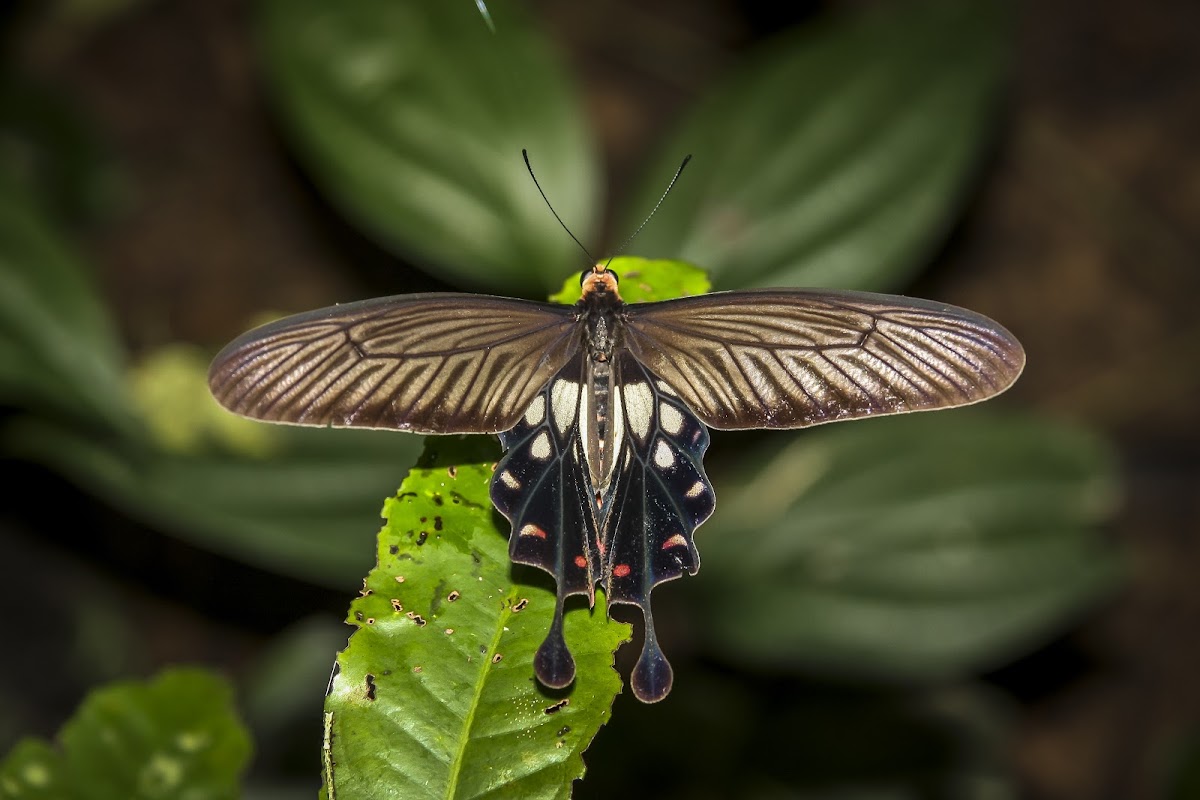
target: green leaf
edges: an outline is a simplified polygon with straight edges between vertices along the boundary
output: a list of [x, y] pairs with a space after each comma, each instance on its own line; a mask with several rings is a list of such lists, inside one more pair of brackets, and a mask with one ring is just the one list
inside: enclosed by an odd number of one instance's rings
[[979, 165], [994, 124], [1007, 47], [1008, 22], [1004, 5], [992, 0], [970, 3], [937, 0], [890, 4], [876, 13], [786, 32], [760, 50], [703, 101], [661, 152], [634, 202], [626, 203], [629, 230], [654, 202], [684, 153], [695, 156], [673, 193], [639, 237], [639, 250], [649, 256], [671, 257], [706, 265], [722, 288], [774, 285], [883, 289], [901, 286], [941, 243], [960, 208], [963, 193]]
[[[638, 257], [625, 256], [612, 259], [609, 268], [619, 277], [619, 290], [624, 300], [631, 303], [649, 302], [707, 293], [712, 288], [705, 272], [698, 267], [681, 261], [663, 259], [651, 260]], [[552, 302], [573, 304], [581, 298], [581, 273], [577, 272], [565, 280], [560, 291], [550, 296]]]
[[1168, 790], [1164, 796], [1170, 800], [1190, 800], [1200, 796], [1200, 727], [1193, 726], [1192, 728], [1175, 749], [1167, 782]]
[[[101, 145], [96, 126], [81, 114], [70, 97], [58, 89], [21, 74], [10, 67], [0, 77], [0, 182], [32, 204], [58, 219], [74, 223], [91, 221], [110, 213], [118, 201], [115, 190], [118, 184], [110, 156]], [[49, 13], [69, 25], [81, 21], [63, 12], [68, 10], [64, 3]]]
[[25, 800], [63, 800], [72, 797], [73, 788], [62, 757], [52, 746], [40, 740], [25, 739], [19, 742], [0, 765], [0, 798], [9, 798]]
[[[852, 798], [911, 800], [918, 798], [1017, 798], [1009, 768], [1011, 737], [1005, 700], [983, 686], [863, 687], [844, 682], [816, 683], [758, 675], [754, 680], [735, 680], [737, 674], [696, 662], [673, 690], [669, 702], [653, 706], [625, 703], [587, 753], [589, 776], [576, 792], [577, 800], [634, 796], [698, 798], [845, 800]], [[629, 786], [660, 789], [631, 794]]]
[[121, 378], [123, 354], [106, 312], [82, 266], [55, 233], [18, 192], [0, 184], [0, 403], [23, 406], [36, 412], [58, 412], [82, 421], [127, 433], [136, 430]]
[[586, 241], [598, 215], [596, 167], [591, 142], [563, 66], [515, 3], [494, 8], [494, 34], [469, 2], [265, 0], [260, 21], [266, 73], [279, 113], [300, 157], [322, 190], [347, 216], [387, 248], [436, 263], [447, 277], [491, 290], [542, 295], [558, 282], [565, 267], [578, 262], [575, 246], [549, 214], [525, 168], [520, 151], [527, 147], [534, 169], [561, 216]]
[[707, 583], [702, 595], [713, 641], [729, 658], [777, 666], [816, 666], [844, 673], [906, 679], [939, 677], [996, 664], [1038, 641], [1113, 585], [1119, 571], [1116, 558], [1091, 529], [1110, 515], [1117, 499], [1112, 454], [1103, 442], [1079, 430], [1029, 419], [988, 417], [972, 410], [859, 422], [809, 432], [748, 462], [756, 465], [735, 489], [718, 484], [721, 502], [703, 541]]
[[[334, 784], [328, 796], [343, 799], [483, 797], [566, 798], [584, 769], [581, 753], [607, 718], [622, 682], [613, 668], [613, 651], [629, 637], [629, 625], [607, 620], [601, 596], [595, 609], [575, 608], [567, 612], [564, 631], [578, 667], [574, 684], [563, 692], [547, 692], [533, 679], [533, 656], [551, 624], [555, 595], [537, 571], [510, 567], [504, 521], [492, 509], [488, 489], [498, 448], [490, 437], [430, 437], [425, 455], [385, 508], [386, 523], [378, 539], [378, 564], [365, 581], [364, 595], [353, 602], [349, 621], [358, 627], [343, 654], [325, 707], [328, 729], [327, 774]], [[517, 582], [536, 579], [538, 587]]]
[[244, 698], [242, 707], [245, 718], [262, 750], [279, 750], [297, 730], [306, 731], [306, 741], [311, 744], [312, 724], [322, 706], [322, 691], [328, 683], [330, 668], [330, 654], [345, 645], [349, 630], [342, 621], [329, 613], [303, 619], [274, 634], [240, 676], [239, 684]]
[[202, 454], [216, 443], [249, 456], [265, 457], [277, 451], [287, 438], [286, 429], [252, 420], [231, 413], [214, 400], [208, 388], [207, 375], [211, 354], [199, 347], [181, 343], [175, 343], [155, 349], [129, 370], [129, 383], [133, 401], [154, 442], [167, 453]]
[[75, 800], [164, 800], [168, 798], [238, 798], [238, 780], [248, 761], [251, 748], [249, 738], [233, 711], [231, 690], [224, 681], [200, 669], [170, 669], [148, 683], [119, 683], [94, 691], [59, 733], [59, 749], [33, 739], [19, 743], [0, 766], [0, 798]]
[[413, 462], [421, 444], [417, 436], [366, 431], [284, 429], [275, 431], [276, 453], [268, 459], [221, 453], [180, 455], [100, 440], [74, 428], [36, 419], [23, 419], [12, 422], [3, 439], [7, 449], [19, 457], [46, 464], [127, 513], [202, 547], [266, 569], [342, 590], [357, 585], [369, 562], [372, 533], [377, 524], [380, 501], [392, 492], [405, 464]]
[[490, 30], [495, 34], [495, 25], [488, 10], [484, 0], [476, 0], [476, 4], [478, 11]]

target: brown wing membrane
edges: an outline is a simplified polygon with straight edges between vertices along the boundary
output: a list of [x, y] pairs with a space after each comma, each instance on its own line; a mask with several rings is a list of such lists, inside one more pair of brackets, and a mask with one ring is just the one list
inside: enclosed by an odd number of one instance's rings
[[762, 290], [707, 295], [628, 307], [625, 342], [636, 358], [672, 387], [706, 424], [717, 429], [794, 428], [859, 417], [944, 408], [975, 403], [1005, 390], [1019, 375], [1026, 359], [1019, 343], [1006, 329], [984, 316], [953, 306], [897, 296], [843, 291], [807, 290]]
[[266, 421], [319, 426], [382, 428], [434, 433], [499, 432], [513, 427], [536, 395], [578, 349], [581, 340], [573, 307], [477, 295], [449, 294], [418, 294], [381, 298], [342, 305], [285, 318], [244, 334], [225, 348], [210, 366], [209, 385], [213, 394], [229, 411]]

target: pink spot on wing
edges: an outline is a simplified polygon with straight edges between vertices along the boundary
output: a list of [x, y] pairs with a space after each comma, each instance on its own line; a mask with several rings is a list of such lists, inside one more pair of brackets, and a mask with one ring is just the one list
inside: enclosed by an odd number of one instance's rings
[[614, 567], [612, 572], [615, 577], [622, 578], [628, 576], [632, 570], [628, 564], [619, 564]]
[[666, 550], [673, 547], [686, 546], [687, 542], [686, 538], [681, 534], [675, 534], [666, 540], [663, 544], [661, 549]]
[[587, 562], [584, 556], [580, 555], [575, 557], [574, 562], [577, 567], [581, 568], [586, 568]]

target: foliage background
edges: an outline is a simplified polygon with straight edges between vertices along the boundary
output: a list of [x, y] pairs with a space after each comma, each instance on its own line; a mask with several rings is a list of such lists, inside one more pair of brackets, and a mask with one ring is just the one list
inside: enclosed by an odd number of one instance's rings
[[[971, 729], [988, 754], [1009, 758], [1027, 794], [1053, 798], [1148, 797], [1164, 793], [1200, 718], [1197, 569], [1195, 370], [1196, 231], [1200, 231], [1200, 169], [1195, 152], [1197, 59], [1188, 33], [1200, 27], [1195, 4], [1175, 0], [1150, 13], [1128, 0], [1057, 0], [1023, 6], [1008, 110], [981, 190], [932, 269], [910, 290], [982, 310], [1017, 330], [1031, 354], [1030, 368], [1007, 402], [1092, 426], [1109, 434], [1120, 449], [1127, 501], [1112, 534], [1131, 552], [1129, 588], [1053, 643], [985, 677], [999, 711], [977, 712], [978, 698], [943, 689], [925, 706], [953, 718], [997, 721], [998, 731]], [[140, 354], [179, 340], [217, 346], [263, 309], [300, 310], [338, 299], [436, 287], [436, 280], [389, 257], [339, 218], [291, 160], [261, 95], [247, 2], [215, 0], [86, 3], [65, 1], [6, 10], [6, 56], [64, 100], [65, 126], [49, 111], [46, 131], [83, 133], [65, 148], [76, 157], [35, 177], [82, 245], [127, 342]], [[282, 731], [319, 717], [319, 699], [297, 653], [332, 652], [346, 636], [336, 624], [354, 587], [332, 592], [216, 556], [123, 516], [49, 470], [11, 460], [0, 521], [7, 577], [0, 592], [1, 638], [20, 654], [0, 665], [5, 704], [0, 717], [0, 750], [23, 733], [51, 734], [94, 684], [183, 660], [218, 665], [241, 678], [259, 744], [259, 768], [313, 782], [313, 735], [290, 740]], [[786, 16], [755, 2], [664, 3], [647, 12], [634, 2], [537, 5], [578, 79], [615, 198], [625, 198], [670, 121], [752, 42], [819, 12], [865, 5], [851, 2], [791, 4]], [[779, 680], [766, 688], [793, 693], [798, 712], [765, 732], [764, 758], [786, 759], [790, 747], [813, 743], [856, 718], [847, 707], [866, 707], [869, 719], [911, 730], [911, 708], [886, 690], [866, 699], [858, 689]], [[623, 696], [614, 714], [640, 726], [726, 724], [745, 702], [712, 663], [711, 678], [693, 677], [691, 716], [640, 708]], [[596, 778], [619, 782], [620, 743], [602, 735], [590, 760]], [[9, 93], [3, 110], [20, 110], [21, 95]], [[623, 221], [630, 209], [608, 209], [608, 217]]]

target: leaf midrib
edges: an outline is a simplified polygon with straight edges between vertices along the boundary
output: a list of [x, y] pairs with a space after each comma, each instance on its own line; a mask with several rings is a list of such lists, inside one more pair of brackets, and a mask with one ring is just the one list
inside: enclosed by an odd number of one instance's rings
[[493, 656], [498, 650], [499, 642], [511, 614], [511, 602], [514, 598], [510, 597], [497, 622], [496, 629], [485, 656], [483, 667], [475, 684], [473, 693], [449, 769], [449, 778], [444, 797], [450, 800], [458, 797], [457, 790], [467, 747], [470, 741], [475, 717], [485, 685], [493, 665]]

